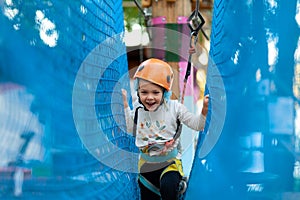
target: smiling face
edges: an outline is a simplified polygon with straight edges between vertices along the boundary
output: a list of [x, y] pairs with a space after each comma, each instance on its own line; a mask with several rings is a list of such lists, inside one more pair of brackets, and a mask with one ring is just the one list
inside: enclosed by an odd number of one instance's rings
[[151, 111], [155, 111], [160, 105], [162, 101], [163, 95], [163, 91], [162, 87], [159, 86], [148, 81], [141, 79], [140, 78], [138, 91], [140, 100], [147, 110]]

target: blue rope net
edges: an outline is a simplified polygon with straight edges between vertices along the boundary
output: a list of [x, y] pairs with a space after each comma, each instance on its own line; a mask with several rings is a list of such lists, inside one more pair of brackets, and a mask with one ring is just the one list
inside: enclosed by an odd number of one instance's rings
[[[40, 1], [0, 1], [2, 11], [0, 15], [0, 115], [1, 121], [0, 131], [1, 137], [0, 148], [0, 198], [8, 199], [18, 197], [26, 199], [138, 199], [135, 168], [136, 155], [131, 156], [131, 152], [135, 152], [133, 139], [126, 134], [121, 93], [120, 87], [128, 87], [126, 48], [122, 38], [124, 29], [122, 1], [82, 0], [56, 0]], [[124, 157], [124, 152], [130, 152]]]
[[[210, 44], [210, 58], [207, 75], [207, 87], [210, 94], [210, 105], [206, 129], [197, 146], [185, 199], [266, 199], [274, 199], [286, 195], [286, 199], [295, 199], [294, 195], [298, 193], [299, 185], [297, 178], [293, 177], [295, 161], [299, 159], [294, 150], [293, 138], [295, 133], [295, 104], [297, 100], [294, 95], [293, 84], [295, 67], [299, 65], [299, 58], [294, 56], [299, 50], [299, 23], [294, 20], [299, 13], [295, 8], [299, 5], [299, 1], [291, 1], [287, 4], [279, 0], [275, 5], [266, 1], [251, 1], [215, 0]], [[275, 56], [271, 51], [275, 49], [279, 52]], [[270, 62], [272, 56], [275, 62]], [[274, 40], [276, 44], [272, 47]]]

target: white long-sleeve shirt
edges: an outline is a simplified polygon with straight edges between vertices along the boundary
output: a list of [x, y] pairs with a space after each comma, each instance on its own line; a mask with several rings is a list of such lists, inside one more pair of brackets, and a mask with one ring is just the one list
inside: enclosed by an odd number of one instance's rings
[[[162, 103], [156, 111], [152, 112], [147, 111], [142, 108], [138, 109], [138, 115], [136, 133], [136, 138], [135, 142], [137, 147], [141, 149], [156, 144], [164, 146], [165, 142], [169, 141], [173, 139], [177, 129], [177, 119], [188, 127], [194, 130], [198, 131], [203, 130], [205, 123], [205, 117], [201, 114], [200, 116], [188, 111], [186, 107], [182, 104], [176, 100], [170, 100], [166, 103]], [[133, 132], [133, 128], [135, 111], [139, 106], [143, 107], [143, 105], [135, 101], [134, 105], [134, 109], [131, 111], [129, 107], [125, 109], [125, 115], [127, 128], [127, 132], [129, 133]], [[175, 148], [178, 144], [178, 140], [170, 147], [168, 147], [170, 150]], [[162, 152], [149, 152], [150, 155], [158, 155]]]

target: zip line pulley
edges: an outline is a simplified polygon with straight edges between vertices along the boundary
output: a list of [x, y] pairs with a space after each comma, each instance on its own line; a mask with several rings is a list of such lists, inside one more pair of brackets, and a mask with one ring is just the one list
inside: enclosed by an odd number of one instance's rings
[[[192, 47], [192, 42], [194, 39], [194, 46], [195, 48], [198, 38], [199, 29], [200, 30], [202, 30], [203, 34], [202, 26], [204, 25], [205, 21], [199, 11], [199, 0], [197, 0], [196, 4], [196, 8], [192, 13], [188, 19], [188, 25], [191, 31], [190, 42], [190, 47]], [[184, 99], [186, 87], [186, 84], [191, 72], [191, 60], [192, 56], [193, 55], [189, 54], [187, 67], [186, 72], [184, 79], [184, 83], [182, 92], [181, 101], [182, 105], [184, 103]], [[205, 34], [204, 35], [207, 37]]]

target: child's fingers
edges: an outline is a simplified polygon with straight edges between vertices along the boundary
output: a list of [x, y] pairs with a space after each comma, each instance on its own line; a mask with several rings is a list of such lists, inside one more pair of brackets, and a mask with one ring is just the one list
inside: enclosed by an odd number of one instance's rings
[[209, 95], [205, 95], [204, 98], [204, 100], [203, 100], [206, 105], [209, 101]]
[[123, 96], [127, 96], [127, 91], [124, 89], [120, 89], [122, 90], [122, 94]]
[[192, 46], [189, 50], [190, 55], [191, 54], [196, 53], [196, 49], [193, 47]]

